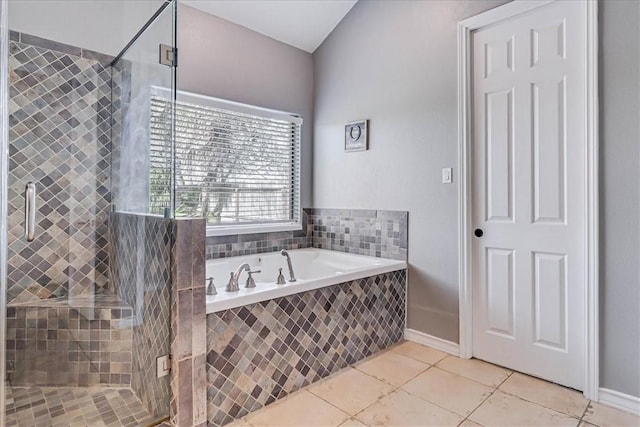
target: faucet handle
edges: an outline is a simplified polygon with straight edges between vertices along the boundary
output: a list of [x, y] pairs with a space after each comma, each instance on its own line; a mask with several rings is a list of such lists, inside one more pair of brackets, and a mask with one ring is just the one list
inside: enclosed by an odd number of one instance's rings
[[286, 283], [286, 281], [283, 274], [282, 273], [282, 268], [279, 268], [279, 273], [277, 278], [277, 282], [275, 282], [279, 285], [282, 285]]
[[209, 281], [206, 290], [206, 294], [209, 295], [217, 295], [217, 291], [214, 284], [214, 277], [209, 277], [207, 280]]
[[225, 289], [226, 292], [235, 292], [239, 290], [237, 281], [234, 277], [234, 273], [232, 272], [231, 271], [229, 281]]
[[262, 271], [260, 270], [257, 270], [253, 271], [249, 271], [248, 273], [248, 277], [246, 281], [245, 288], [255, 288], [256, 286], [255, 281], [252, 276], [252, 273], [259, 273]]

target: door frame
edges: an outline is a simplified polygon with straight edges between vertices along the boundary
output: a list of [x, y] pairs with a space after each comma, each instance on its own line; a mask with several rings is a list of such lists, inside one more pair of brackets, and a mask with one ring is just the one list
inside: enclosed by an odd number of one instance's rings
[[[459, 22], [457, 27], [458, 53], [458, 157], [459, 283], [459, 353], [462, 358], [473, 357], [472, 256], [471, 232], [472, 228], [472, 146], [473, 142], [472, 133], [473, 126], [472, 105], [471, 35], [473, 31], [546, 5], [555, 0], [517, 0]], [[599, 338], [598, 245], [598, 144], [598, 46], [597, 1], [586, 0], [582, 2], [586, 25], [586, 108], [584, 112], [586, 120], [586, 146], [585, 167], [586, 181], [585, 208], [587, 216], [585, 229], [586, 247], [585, 337], [585, 365], [583, 394], [589, 399], [598, 401], [599, 373]]]

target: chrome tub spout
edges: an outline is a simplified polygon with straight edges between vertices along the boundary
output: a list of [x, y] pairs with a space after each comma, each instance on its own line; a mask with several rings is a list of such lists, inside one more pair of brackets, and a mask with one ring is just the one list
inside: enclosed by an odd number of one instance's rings
[[296, 280], [293, 268], [291, 259], [288, 253], [284, 248], [283, 250], [281, 250], [280, 254], [286, 257], [290, 276], [290, 278], [289, 282], [295, 282]]

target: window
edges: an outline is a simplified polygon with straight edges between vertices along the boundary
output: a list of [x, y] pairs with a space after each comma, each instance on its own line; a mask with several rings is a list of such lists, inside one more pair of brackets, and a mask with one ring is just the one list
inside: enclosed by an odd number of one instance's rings
[[[243, 228], [253, 232], [257, 226], [275, 229], [300, 227], [300, 136], [302, 119], [295, 115], [188, 93], [179, 92], [176, 107], [175, 158], [176, 216], [205, 217], [211, 230], [233, 228], [235, 232]], [[161, 214], [170, 204], [171, 143], [170, 136], [171, 102], [160, 89], [151, 99], [150, 170], [150, 213]]]

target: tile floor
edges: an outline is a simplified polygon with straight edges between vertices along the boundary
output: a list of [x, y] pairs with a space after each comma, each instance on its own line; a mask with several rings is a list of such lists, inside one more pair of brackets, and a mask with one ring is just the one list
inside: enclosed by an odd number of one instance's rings
[[554, 426], [607, 427], [640, 426], [640, 418], [587, 400], [578, 392], [477, 360], [464, 360], [433, 349], [409, 342], [405, 342], [346, 369], [228, 425], [235, 427], [335, 426], [346, 427], [381, 426], [459, 426], [463, 427], [486, 426]]
[[73, 427], [77, 426], [106, 427], [137, 427], [150, 425], [154, 420], [140, 401], [130, 389], [118, 388], [84, 387], [7, 387], [6, 420], [6, 427]]

